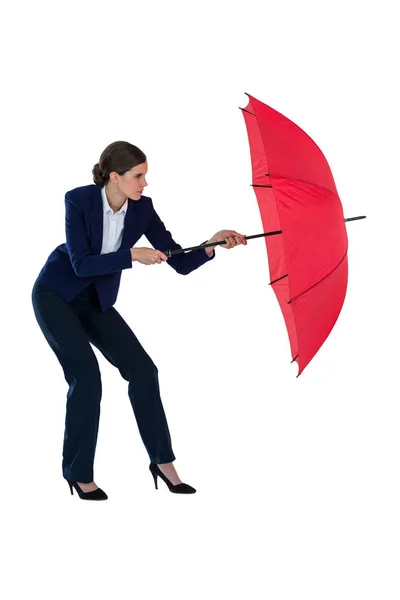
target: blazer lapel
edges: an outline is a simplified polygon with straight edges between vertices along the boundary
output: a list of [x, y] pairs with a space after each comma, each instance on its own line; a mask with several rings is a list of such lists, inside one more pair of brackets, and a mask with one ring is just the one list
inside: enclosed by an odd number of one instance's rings
[[103, 232], [103, 209], [101, 193], [101, 188], [95, 187], [95, 192], [92, 197], [92, 202], [90, 210], [90, 224], [91, 246], [91, 250], [93, 254], [100, 254], [102, 246]]
[[136, 208], [134, 200], [128, 199], [128, 204], [127, 211], [125, 215], [123, 232], [121, 244], [121, 248], [130, 248], [137, 240], [142, 234], [140, 233], [134, 241], [132, 241], [136, 233], [136, 229], [139, 225], [137, 217], [135, 219]]

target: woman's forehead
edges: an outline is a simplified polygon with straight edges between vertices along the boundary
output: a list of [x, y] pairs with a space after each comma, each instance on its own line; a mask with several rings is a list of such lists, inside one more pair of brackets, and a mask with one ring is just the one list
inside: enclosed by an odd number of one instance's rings
[[143, 163], [134, 167], [131, 169], [134, 175], [135, 174], [145, 174], [147, 171], [148, 170], [147, 161]]

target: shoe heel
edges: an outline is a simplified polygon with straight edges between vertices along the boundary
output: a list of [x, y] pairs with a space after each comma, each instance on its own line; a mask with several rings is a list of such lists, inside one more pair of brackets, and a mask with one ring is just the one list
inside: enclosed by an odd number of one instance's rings
[[154, 478], [155, 488], [158, 489], [157, 478], [158, 477], [157, 472], [156, 474], [153, 470], [152, 472], [153, 478]]
[[73, 494], [73, 487], [71, 483], [70, 482], [69, 480], [68, 483], [70, 488], [71, 494], [72, 496]]

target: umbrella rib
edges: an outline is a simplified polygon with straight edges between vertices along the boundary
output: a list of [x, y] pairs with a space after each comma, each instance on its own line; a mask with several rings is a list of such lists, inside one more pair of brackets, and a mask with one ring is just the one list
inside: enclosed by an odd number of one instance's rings
[[323, 281], [333, 273], [341, 264], [346, 257], [347, 253], [347, 248], [346, 251], [343, 257], [340, 261], [334, 268], [333, 270], [320, 280], [299, 294], [290, 300], [289, 299], [288, 304], [290, 304], [301, 296], [303, 295], [311, 289]]
[[255, 114], [250, 112], [250, 111], [247, 110], [243, 108], [239, 107], [240, 109], [241, 110], [248, 113], [249, 114], [253, 116], [255, 116]]
[[282, 276], [281, 277], [274, 280], [269, 283], [268, 285], [271, 285], [284, 278], [288, 276], [288, 274], [286, 274]]
[[291, 364], [298, 358], [299, 354], [297, 354], [293, 359], [291, 362]]

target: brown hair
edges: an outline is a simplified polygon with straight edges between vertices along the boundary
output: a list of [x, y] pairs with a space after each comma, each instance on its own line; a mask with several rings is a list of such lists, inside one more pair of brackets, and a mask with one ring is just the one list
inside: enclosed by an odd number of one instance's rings
[[100, 157], [99, 163], [95, 164], [92, 170], [93, 180], [95, 184], [101, 187], [105, 185], [109, 179], [110, 172], [114, 171], [121, 175], [128, 171], [132, 168], [146, 161], [146, 155], [137, 147], [125, 141], [116, 141], [107, 146], [103, 151]]

